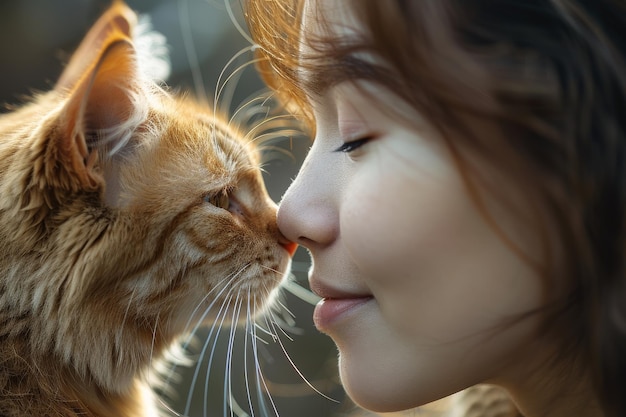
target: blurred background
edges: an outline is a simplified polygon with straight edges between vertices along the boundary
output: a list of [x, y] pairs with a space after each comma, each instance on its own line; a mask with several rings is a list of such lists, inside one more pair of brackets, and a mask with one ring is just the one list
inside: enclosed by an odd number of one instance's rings
[[[172, 379], [175, 394], [170, 395], [173, 409], [178, 413], [194, 416], [326, 417], [362, 415], [347, 399], [338, 382], [336, 366], [336, 349], [330, 340], [316, 331], [311, 320], [313, 305], [285, 290], [283, 303], [294, 315], [285, 315], [285, 333], [279, 333], [284, 348], [270, 337], [263, 337], [267, 344], [258, 342], [258, 355], [265, 380], [275, 406], [267, 399], [256, 396], [258, 382], [250, 365], [250, 342], [246, 347], [241, 330], [234, 338], [234, 348], [230, 356], [227, 347], [231, 331], [225, 330], [219, 335], [210, 367], [208, 353], [201, 359], [200, 354], [209, 332], [201, 333], [191, 350], [192, 355], [199, 359], [198, 365], [176, 368], [180, 380]], [[176, 90], [189, 91], [210, 103], [214, 97], [220, 74], [224, 70], [223, 79], [235, 73], [235, 79], [227, 84], [220, 105], [232, 114], [241, 104], [260, 94], [264, 89], [251, 64], [239, 72], [235, 69], [253, 58], [247, 52], [227, 66], [232, 57], [250, 45], [238, 31], [223, 0], [128, 0], [128, 4], [136, 11], [150, 15], [154, 28], [167, 37], [173, 70], [167, 84]], [[0, 56], [2, 60], [0, 83], [0, 99], [4, 113], [6, 105], [19, 105], [37, 91], [47, 91], [54, 84], [68, 58], [90, 26], [111, 2], [106, 0], [1, 0], [0, 5]], [[266, 181], [271, 195], [277, 202], [295, 175], [310, 143], [307, 138], [295, 137], [276, 142], [284, 151], [272, 153], [266, 165]], [[303, 249], [299, 249], [294, 259], [295, 282], [305, 288], [309, 257]], [[232, 11], [236, 20], [244, 27], [239, 2], [232, 2]], [[331, 401], [313, 390], [303, 380], [299, 373], [305, 376], [316, 389], [336, 401]], [[229, 388], [225, 388], [226, 365], [231, 362]], [[212, 350], [215, 337], [213, 333], [207, 351]], [[232, 400], [224, 393], [232, 390]], [[247, 390], [254, 392], [249, 401]], [[250, 386], [245, 385], [247, 372]], [[292, 361], [299, 371], [293, 370]]]

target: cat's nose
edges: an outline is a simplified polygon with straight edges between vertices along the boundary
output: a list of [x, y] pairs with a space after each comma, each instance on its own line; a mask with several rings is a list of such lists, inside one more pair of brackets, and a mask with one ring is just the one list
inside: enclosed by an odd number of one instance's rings
[[[279, 244], [287, 251], [290, 257], [294, 257], [293, 256], [298, 247], [298, 244], [294, 242], [288, 238], [280, 231], [278, 227], [278, 223], [275, 221], [272, 225], [273, 232], [275, 235]], [[273, 215], [276, 220], [276, 211]]]
[[290, 257], [293, 257], [294, 254], [297, 249], [298, 245], [296, 243], [289, 241], [285, 242], [281, 242], [280, 244], [286, 249], [289, 254]]

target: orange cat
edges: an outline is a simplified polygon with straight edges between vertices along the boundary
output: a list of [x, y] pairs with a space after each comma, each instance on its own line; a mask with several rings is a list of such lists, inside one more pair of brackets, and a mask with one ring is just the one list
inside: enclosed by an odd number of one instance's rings
[[252, 305], [256, 312], [265, 306], [286, 272], [295, 246], [284, 238], [276, 228], [276, 207], [265, 192], [255, 148], [224, 120], [188, 100], [172, 97], [148, 77], [133, 37], [137, 16], [123, 4], [116, 2], [92, 28], [72, 58], [54, 89], [14, 112], [0, 116], [0, 415], [4, 417], [29, 416], [147, 416], [155, 413], [145, 381], [152, 359], [159, 357], [184, 330], [189, 320], [197, 320], [212, 302], [230, 307], [230, 318], [237, 307]]

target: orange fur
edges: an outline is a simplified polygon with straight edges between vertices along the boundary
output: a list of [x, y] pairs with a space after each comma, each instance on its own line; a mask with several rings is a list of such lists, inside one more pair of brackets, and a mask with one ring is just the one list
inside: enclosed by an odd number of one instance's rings
[[222, 119], [186, 99], [172, 97], [140, 73], [132, 38], [135, 15], [124, 5], [117, 1], [87, 35], [54, 89], [0, 119], [0, 415], [7, 417], [38, 416], [147, 416], [150, 406], [144, 401], [145, 377], [153, 356], [158, 357], [180, 335], [197, 305], [206, 308], [210, 301], [202, 298], [213, 289], [223, 286], [226, 278], [236, 276], [227, 290], [245, 297], [253, 295], [260, 309], [287, 271], [292, 246], [280, 235], [275, 220], [276, 208], [264, 189], [255, 148]]

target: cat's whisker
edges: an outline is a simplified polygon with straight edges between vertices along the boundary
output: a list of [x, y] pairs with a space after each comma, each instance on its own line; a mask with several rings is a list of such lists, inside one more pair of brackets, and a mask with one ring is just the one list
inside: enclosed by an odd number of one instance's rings
[[[252, 324], [250, 338], [251, 336], [251, 342], [253, 354], [258, 404], [262, 413], [262, 417], [269, 417], [268, 407], [264, 399], [265, 394], [268, 398], [273, 409], [275, 417], [279, 417], [279, 414], [261, 372], [261, 368], [258, 353], [258, 348], [257, 341], [260, 340], [265, 343], [268, 343], [257, 336], [257, 329], [263, 328], [259, 326], [258, 327], [255, 319], [257, 308], [257, 299], [255, 294], [253, 302], [254, 313], [251, 319]], [[263, 386], [265, 389], [265, 393], [263, 391]]]
[[[266, 329], [261, 326], [257, 323], [255, 321], [254, 325], [256, 330], [259, 329], [264, 333], [272, 337], [273, 339], [274, 335]], [[263, 343], [263, 344], [268, 345], [269, 345], [269, 342], [268, 342], [259, 336], [255, 330], [255, 332], [255, 337]]]
[[[271, 394], [264, 377], [262, 371], [258, 355], [257, 337], [256, 336], [251, 339], [253, 349], [254, 357], [254, 361], [256, 377], [257, 392], [258, 400], [265, 415], [267, 416], [267, 406], [264, 400], [264, 396], [266, 394], [270, 404], [275, 416], [278, 417], [279, 415], [277, 408]], [[263, 392], [264, 389], [265, 394]]]
[[[192, 335], [197, 331], [202, 324], [203, 320], [216, 302], [220, 299], [224, 292], [226, 291], [237, 276], [237, 274], [226, 278], [218, 282], [218, 284], [209, 291], [197, 304], [186, 323], [182, 332], [183, 334], [187, 334], [191, 324], [196, 314], [200, 309], [200, 308], [212, 294], [212, 292], [216, 290], [221, 287], [220, 291], [214, 296], [214, 300], [210, 303], [208, 307], [203, 310], [203, 314], [196, 320], [196, 324], [189, 334]], [[227, 279], [229, 281], [224, 283]]]
[[[244, 54], [249, 53], [251, 49], [248, 47], [241, 50], [232, 58], [228, 62], [224, 67], [221, 72], [217, 82], [216, 89], [218, 92], [214, 106], [215, 111], [219, 111], [223, 114], [229, 114], [231, 109], [230, 109], [235, 92], [239, 82], [243, 74], [244, 70], [238, 70], [234, 72], [220, 85], [221, 80], [226, 70], [233, 62]], [[250, 65], [247, 61], [243, 66]], [[230, 128], [230, 119], [228, 125]]]
[[[280, 321], [276, 316], [272, 314], [272, 317], [276, 323], [280, 322], [284, 325], [288, 326], [289, 330], [293, 333], [295, 333], [299, 330], [296, 327], [295, 315], [281, 300], [280, 296], [280, 292], [274, 299], [273, 303], [271, 307], [272, 309], [281, 308], [285, 314], [281, 314]], [[265, 287], [264, 290], [269, 293], [273, 289]], [[276, 272], [272, 268], [264, 267], [267, 269]], [[282, 326], [277, 326], [281, 331], [283, 330]], [[292, 338], [285, 333], [285, 335], [290, 339]], [[275, 290], [278, 290], [282, 287], [277, 287], [279, 288]]]
[[205, 382], [204, 386], [203, 405], [204, 414], [208, 415], [208, 392], [210, 373], [215, 355], [215, 351], [217, 346], [219, 335], [226, 321], [229, 312], [229, 308], [234, 295], [230, 295], [226, 304], [223, 305], [220, 310], [226, 305], [227, 306], [217, 328], [213, 325], [209, 334], [199, 361], [200, 364], [203, 360], [208, 344], [215, 329], [215, 335], [211, 349], [208, 362], [206, 368]]
[[[281, 310], [275, 312], [280, 314], [280, 327], [288, 331], [292, 334], [301, 334], [302, 330], [297, 327], [296, 317], [294, 313], [282, 302], [280, 298], [277, 298], [273, 306], [277, 310], [280, 306]], [[275, 316], [275, 320], [278, 324], [279, 318]]]
[[188, 417], [183, 414], [180, 413], [171, 406], [163, 399], [161, 395], [155, 395], [155, 400], [158, 404], [158, 405], [163, 411], [167, 412], [167, 417]]
[[259, 406], [263, 413], [263, 417], [269, 417], [267, 402], [263, 398], [267, 396], [272, 411], [274, 416], [279, 417], [279, 413], [275, 402], [272, 396], [261, 369], [261, 366], [258, 359], [258, 355], [255, 349], [255, 363], [257, 383], [257, 395], [259, 399]]
[[222, 84], [222, 79], [227, 70], [233, 62], [234, 62], [241, 56], [252, 51], [252, 47], [249, 46], [242, 49], [232, 56], [224, 66], [220, 72], [216, 82], [216, 89], [215, 87], [216, 94], [215, 99], [213, 105], [214, 114], [217, 114], [219, 100], [222, 90], [228, 81], [228, 77]]
[[[299, 123], [292, 115], [284, 113], [274, 113], [270, 118], [269, 114], [263, 119], [255, 125], [250, 127], [258, 131], [261, 126], [266, 130], [281, 130], [287, 127], [290, 127], [295, 129], [300, 127]], [[302, 132], [299, 128], [297, 133], [302, 134]], [[259, 111], [256, 113], [260, 113], [260, 109]]]
[[235, 398], [231, 395], [229, 400], [232, 406], [231, 415], [233, 412], [236, 417], [252, 417], [242, 409], [237, 402]]
[[291, 136], [295, 136], [302, 133], [298, 131], [293, 129], [286, 129], [276, 132], [271, 132], [258, 135], [253, 139], [253, 142], [258, 142], [262, 143], [260, 147], [261, 152], [266, 152], [270, 150], [278, 152], [286, 156], [295, 161], [295, 157], [292, 152], [286, 149], [273, 145], [268, 145], [271, 141], [278, 138], [282, 138]]
[[[285, 122], [281, 116], [274, 116], [265, 120], [249, 128], [245, 136], [246, 140], [256, 144], [262, 157], [262, 165], [273, 159], [279, 159], [286, 157], [295, 162], [295, 157], [291, 151], [278, 144], [273, 146], [272, 143], [279, 143], [288, 139], [290, 140], [295, 136], [302, 136], [302, 131], [296, 128], [290, 126]], [[271, 159], [267, 157], [268, 152], [280, 157]]]
[[278, 336], [275, 331], [272, 330], [273, 326], [269, 323], [272, 318], [272, 313], [270, 309], [263, 317], [268, 330], [268, 334], [272, 337], [273, 342], [276, 343], [277, 341]]
[[[286, 125], [284, 121], [291, 121], [294, 125], [293, 116], [285, 114], [278, 114], [264, 119], [253, 126], [249, 127], [246, 132], [244, 139], [250, 141], [252, 137], [256, 138], [252, 142], [258, 142], [259, 130], [263, 129], [268, 130], [276, 130], [279, 134], [283, 130], [288, 127], [292, 127], [294, 126]], [[297, 131], [298, 135], [303, 132]], [[278, 134], [276, 137], [280, 137]]]
[[[273, 319], [273, 323], [275, 323], [275, 326], [278, 330], [281, 333], [290, 341], [288, 342], [293, 342], [294, 340], [278, 323], [278, 320], [275, 316]], [[279, 336], [277, 336], [277, 339], [279, 339]]]
[[[242, 101], [242, 106], [246, 112], [244, 115], [247, 120], [260, 120], [265, 122], [270, 115], [270, 114], [279, 115], [283, 118], [289, 120], [292, 126], [301, 126], [301, 122], [293, 115], [285, 111], [281, 111], [280, 105], [277, 101], [275, 94], [266, 94], [266, 92], [262, 92], [260, 97], [257, 92], [256, 96], [263, 99], [263, 102], [257, 105], [252, 106], [252, 103], [247, 100]], [[271, 125], [272, 128], [275, 128], [284, 126], [284, 121], [280, 124]], [[266, 118], [260, 118], [263, 114]]]
[[191, 27], [190, 23], [191, 19], [189, 8], [188, 0], [178, 0], [179, 24], [181, 29], [181, 33], [185, 50], [189, 64], [197, 98], [200, 100], [206, 100], [206, 91], [205, 84], [200, 65], [195, 45], [193, 39]]
[[244, 336], [244, 378], [249, 409], [251, 414], [251, 417], [255, 417], [254, 412], [251, 395], [250, 389], [248, 369], [248, 340], [252, 335], [253, 330], [252, 323], [251, 298], [251, 294], [250, 289], [248, 289], [247, 300], [246, 318], [246, 322]]
[[[203, 313], [197, 321], [192, 331], [188, 333], [184, 341], [181, 341], [181, 348], [184, 352], [188, 349], [190, 344], [194, 339], [197, 332], [202, 326], [206, 317], [213, 308], [216, 302], [222, 298], [227, 299], [230, 292], [233, 290], [231, 286], [232, 282], [249, 266], [247, 264], [238, 271], [230, 276], [222, 279], [208, 292], [196, 306], [192, 312], [181, 334], [186, 334], [191, 325], [193, 318], [199, 310], [201, 306], [213, 292], [220, 288], [220, 290], [214, 297], [213, 301], [205, 308]], [[178, 364], [174, 363], [170, 368], [163, 384], [166, 388], [170, 386], [177, 370]], [[217, 321], [222, 310], [225, 302], [223, 302], [216, 316], [216, 320], [213, 325], [214, 326]], [[224, 297], [223, 295], [227, 289], [228, 291]]]
[[[256, 321], [257, 303], [257, 299], [255, 293], [252, 296], [252, 306], [253, 312], [252, 317], [249, 318], [249, 329], [247, 327], [247, 332], [249, 331], [250, 343], [252, 351], [252, 357], [253, 363], [257, 401], [262, 417], [266, 417], [267, 413], [263, 397], [264, 396], [259, 382], [258, 369], [259, 365], [258, 361], [257, 342], [257, 325]], [[248, 381], [246, 376], [246, 383]]]
[[[196, 306], [192, 312], [182, 332], [184, 334], [186, 334], [194, 317], [202, 305], [214, 291], [221, 287], [220, 291], [214, 295], [214, 299], [204, 311], [203, 313], [197, 321], [193, 329], [190, 333], [191, 337], [195, 334], [202, 325], [207, 316], [214, 305], [222, 296], [227, 289], [231, 292], [231, 284], [251, 265], [248, 263], [232, 274], [232, 275], [221, 280], [208, 292]], [[186, 348], [190, 340], [189, 338], [183, 347]]]
[[[219, 96], [219, 102], [216, 102], [220, 112], [223, 114], [229, 114], [231, 110], [230, 108], [239, 82], [243, 74], [243, 71], [239, 71], [225, 81], [227, 84], [222, 85], [222, 90]], [[230, 121], [233, 120], [229, 118], [227, 125], [230, 129], [231, 126]]]
[[296, 317], [294, 313], [283, 303], [278, 298], [275, 302], [283, 308], [291, 317], [295, 319]]
[[[276, 334], [273, 332], [272, 327], [269, 322], [270, 317], [271, 309], [275, 307], [274, 303], [266, 312], [258, 317], [255, 321], [255, 327], [265, 334], [271, 337], [273, 342], [276, 343]], [[267, 344], [267, 342], [260, 338], [263, 343]], [[264, 321], [265, 327], [260, 324]]]
[[[276, 111], [276, 107], [267, 103], [275, 97], [274, 92], [262, 91], [251, 95], [241, 101], [241, 103], [233, 113], [229, 120], [228, 126], [235, 124], [236, 126], [240, 126], [244, 125], [250, 127], [252, 121], [267, 119], [271, 113]], [[262, 101], [257, 104], [260, 99]]]
[[322, 299], [308, 289], [299, 284], [295, 279], [288, 279], [281, 282], [281, 287], [293, 295], [311, 305], [315, 305]]
[[[243, 104], [238, 108], [239, 112], [237, 120], [242, 123], [245, 122], [245, 125], [249, 128], [253, 127], [260, 123], [267, 125], [267, 129], [277, 129], [287, 126], [298, 127], [300, 122], [295, 117], [288, 113], [281, 111], [281, 106], [277, 103], [277, 99], [274, 94], [268, 94], [264, 92], [257, 93], [254, 95], [249, 96], [247, 100], [242, 101]], [[268, 123], [269, 118], [280, 114], [284, 119], [288, 120], [290, 124], [283, 122], [276, 122]], [[262, 98], [263, 102], [256, 104], [255, 102]], [[258, 100], [251, 100], [256, 97]]]
[[256, 46], [255, 42], [252, 39], [242, 27], [236, 18], [233, 11], [229, 0], [224, 0], [225, 6], [232, 23], [243, 38], [252, 45]]
[[[282, 341], [277, 332], [277, 338], [276, 339], [278, 343], [286, 358], [294, 370], [299, 376], [307, 386], [308, 386], [314, 391], [321, 396], [335, 403], [339, 403], [339, 401], [323, 393], [309, 382], [309, 381], [302, 373], [296, 365], [287, 351]], [[273, 327], [279, 327], [282, 333], [283, 331], [279, 326], [275, 326], [272, 321]]]
[[[231, 288], [226, 295], [219, 309], [215, 320], [210, 329], [205, 342], [199, 356], [191, 381], [186, 404], [185, 403], [184, 415], [188, 416], [191, 405], [191, 402], [200, 371], [200, 366], [206, 353], [209, 344], [215, 331], [215, 336], [212, 349], [209, 358], [209, 363], [207, 367], [207, 380], [210, 370], [218, 338], [219, 330], [222, 326], [228, 314], [228, 307], [232, 301], [233, 295], [230, 293], [234, 290]], [[218, 330], [216, 332], [216, 325]]]
[[264, 107], [270, 99], [274, 98], [276, 94], [275, 92], [270, 90], [267, 95], [265, 100], [262, 104]]
[[236, 78], [241, 76], [241, 72], [250, 66], [255, 64], [262, 60], [259, 58], [254, 58], [242, 64], [233, 70], [229, 76], [225, 79], [223, 83], [219, 88], [216, 94], [216, 103], [218, 103], [224, 89], [229, 81]]
[[[238, 107], [230, 116], [228, 122], [229, 127], [234, 124], [238, 125], [242, 124], [241, 121], [250, 120], [254, 117], [261, 113], [261, 109], [265, 114], [267, 118], [270, 109], [266, 107], [262, 104], [268, 99], [262, 95], [256, 95], [248, 99], [244, 100], [243, 104]], [[260, 100], [264, 100], [261, 104], [255, 105], [254, 103]]]
[[279, 275], [281, 274], [281, 271], [278, 270], [274, 268], [266, 266], [267, 265], [260, 265], [261, 268], [268, 270], [275, 273]]
[[[301, 129], [299, 123], [291, 116], [286, 114], [270, 115], [276, 113], [274, 106], [266, 105], [267, 102], [273, 98], [273, 94], [263, 94], [251, 96], [242, 106], [238, 107], [228, 122], [228, 126], [235, 125], [239, 128], [245, 126], [245, 134], [244, 139], [249, 142], [257, 145], [261, 158], [261, 166], [271, 159], [281, 159], [285, 157], [295, 161], [294, 155], [288, 150], [278, 145], [271, 145], [271, 143], [290, 139], [295, 136], [303, 136], [303, 129]], [[257, 168], [263, 171], [263, 167], [259, 166]], [[271, 153], [271, 157], [267, 156]]]
[[234, 342], [236, 330], [235, 324], [239, 317], [242, 302], [240, 293], [238, 292], [233, 308], [233, 324], [230, 330], [227, 348], [227, 353], [224, 383], [224, 410], [229, 409], [231, 417], [233, 416], [232, 389], [232, 374], [233, 356]]

